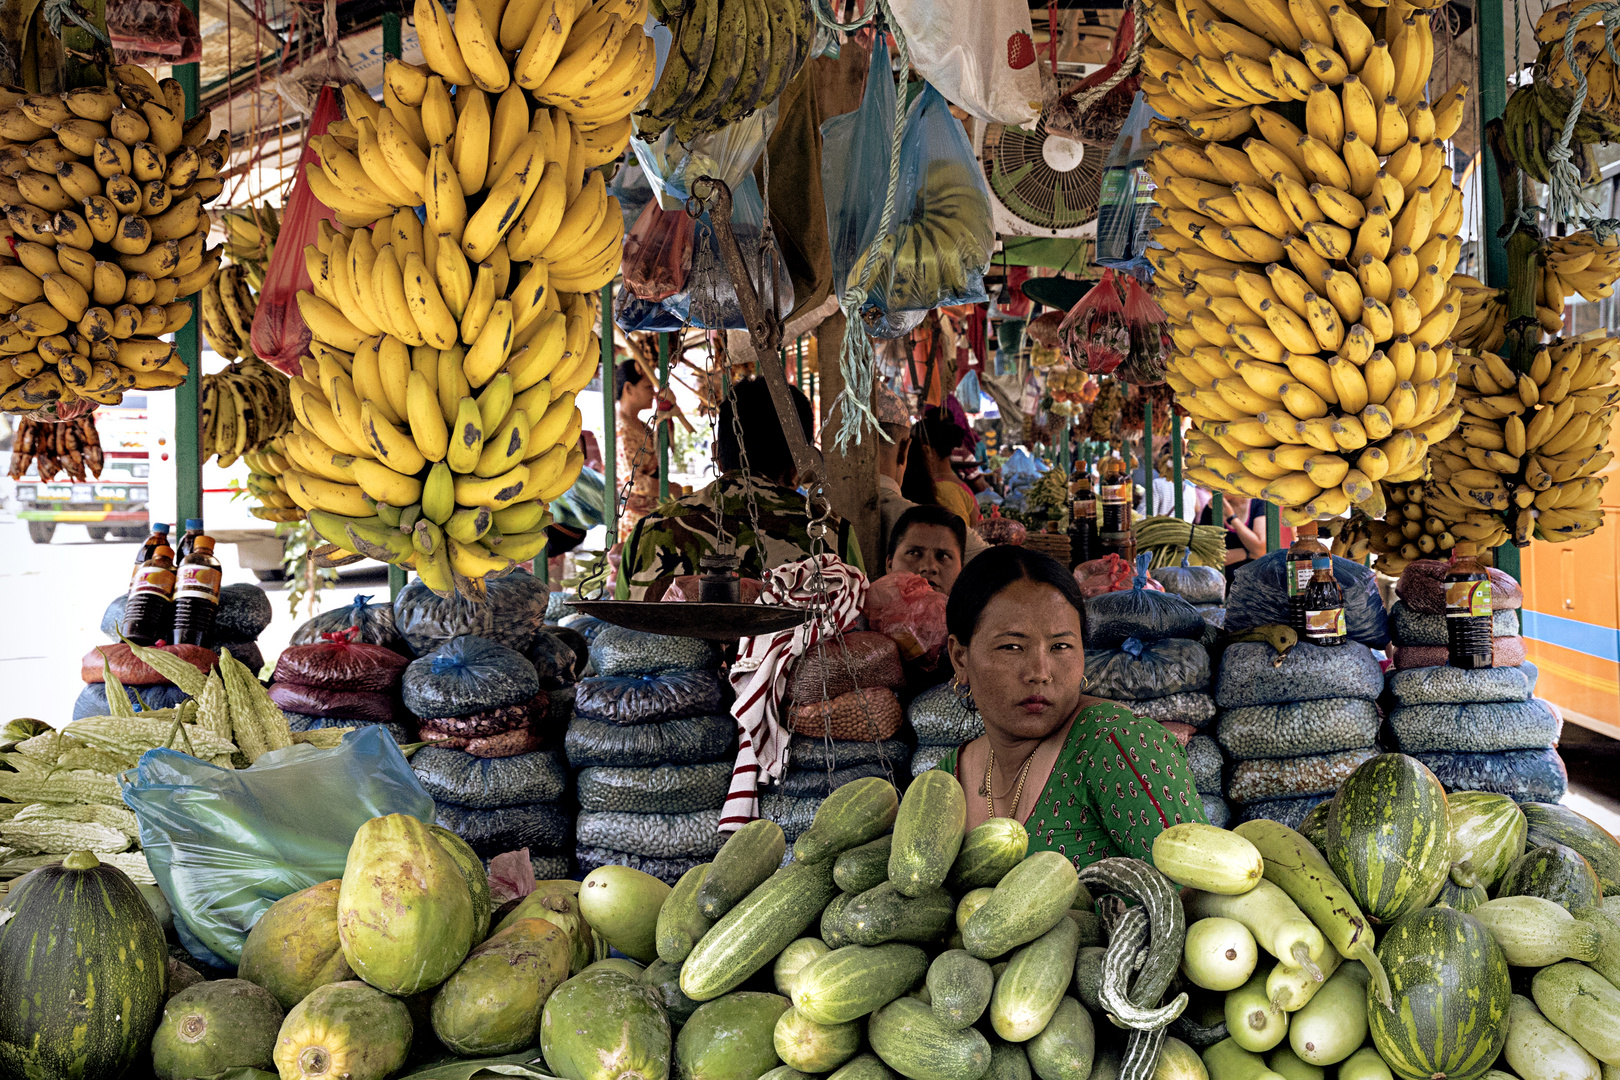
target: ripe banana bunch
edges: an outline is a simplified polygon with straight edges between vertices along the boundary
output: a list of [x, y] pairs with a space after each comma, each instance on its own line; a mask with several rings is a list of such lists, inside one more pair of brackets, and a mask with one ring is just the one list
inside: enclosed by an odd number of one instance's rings
[[293, 417], [287, 378], [250, 354], [245, 362], [230, 365], [223, 372], [203, 376], [199, 429], [205, 458], [217, 455], [220, 467], [229, 467], [235, 460], [260, 450], [289, 429]]
[[1437, 444], [1431, 456], [1432, 477], [1425, 502], [1457, 538], [1489, 546], [1509, 542], [1523, 546], [1534, 536], [1544, 539], [1573, 539], [1593, 533], [1604, 522], [1600, 501], [1604, 479], [1598, 475], [1615, 456], [1606, 448], [1611, 421], [1620, 408], [1620, 385], [1608, 382], [1620, 353], [1620, 340], [1595, 333], [1553, 342], [1538, 349], [1529, 372], [1516, 372], [1493, 352], [1463, 359], [1458, 399], [1467, 414], [1455, 434]]
[[280, 221], [277, 209], [267, 202], [262, 207], [249, 204], [246, 208], [226, 210], [220, 217], [226, 233], [225, 257], [243, 268], [248, 283], [255, 292], [262, 291], [266, 273], [280, 229]]
[[1614, 283], [1620, 276], [1620, 237], [1610, 236], [1607, 241], [1599, 241], [1590, 230], [1583, 230], [1564, 236], [1547, 238], [1542, 247], [1545, 262], [1542, 304], [1561, 313], [1566, 298], [1577, 293], [1590, 303], [1612, 296]]
[[256, 298], [248, 284], [242, 266], [233, 263], [222, 266], [200, 291], [199, 296], [204, 336], [211, 348], [224, 359], [231, 360], [253, 355], [250, 345], [251, 327], [257, 304]]
[[126, 390], [174, 387], [187, 372], [168, 336], [189, 321], [191, 306], [184, 300], [201, 289], [215, 274], [221, 248], [206, 246], [211, 220], [204, 206], [219, 194], [229, 134], [208, 141], [208, 115], [184, 122], [183, 95], [177, 80], [157, 80], [137, 65], [115, 65], [112, 86], [79, 88], [63, 94], [24, 94], [0, 87], [0, 241], [0, 359], [0, 411], [23, 411], [86, 399], [116, 405]]
[[302, 520], [306, 514], [287, 494], [284, 476], [289, 466], [279, 438], [266, 441], [258, 450], [245, 452], [242, 456], [250, 470], [246, 488], [259, 503], [248, 511], [259, 519], [277, 522], [289, 522]]
[[[1509, 99], [1503, 115], [1504, 138], [1508, 155], [1530, 178], [1540, 183], [1548, 183], [1551, 173], [1550, 149], [1561, 144], [1564, 119], [1573, 103], [1570, 91], [1554, 89], [1543, 81], [1520, 86]], [[1583, 109], [1575, 128], [1570, 147], [1572, 163], [1584, 183], [1596, 183], [1601, 177], [1601, 170], [1592, 146], [1620, 135], [1615, 121]]]
[[1416, 482], [1404, 485], [1390, 485], [1387, 490], [1387, 510], [1381, 519], [1357, 514], [1354, 527], [1368, 540], [1366, 549], [1375, 555], [1374, 568], [1391, 576], [1398, 576], [1410, 562], [1424, 558], [1444, 558], [1457, 543], [1457, 538], [1450, 530], [1449, 524], [1428, 507], [1425, 483]]
[[931, 163], [909, 211], [897, 220], [909, 222], [866, 249], [852, 265], [846, 279], [852, 284], [866, 281], [871, 266], [870, 292], [885, 297], [888, 310], [924, 310], [969, 294], [969, 273], [988, 269], [995, 239], [987, 191], [981, 175], [953, 160], [939, 160]]
[[1425, 96], [1435, 48], [1427, 9], [1401, 0], [1384, 7], [1360, 7], [1319, 0], [1153, 0], [1146, 11], [1153, 38], [1143, 56], [1143, 87], [1151, 104], [1174, 122], [1155, 121], [1149, 132], [1159, 143], [1147, 162], [1163, 224], [1153, 235], [1164, 250], [1150, 252], [1175, 346], [1167, 380], [1198, 429], [1188, 444], [1200, 459], [1192, 479], [1214, 489], [1273, 501], [1289, 522], [1342, 514], [1352, 506], [1382, 518], [1390, 486], [1421, 481], [1429, 447], [1450, 435], [1460, 418], [1453, 336], [1462, 314], [1463, 293], [1451, 283], [1461, 249], [1462, 202], [1443, 145], [1461, 124], [1467, 86], [1459, 82], [1432, 103]]
[[[1620, 136], [1620, 84], [1606, 43], [1603, 21], [1598, 13], [1582, 13], [1591, 4], [1578, 0], [1549, 8], [1537, 19], [1536, 38], [1541, 47], [1536, 60], [1537, 75], [1534, 86], [1544, 120], [1555, 130], [1561, 130], [1578, 84], [1571, 60], [1584, 71], [1589, 89], [1576, 130], [1576, 143], [1609, 142]], [[1564, 56], [1564, 39], [1571, 19], [1580, 19], [1573, 46], [1573, 57]]]
[[[547, 503], [570, 488], [583, 467], [582, 416], [574, 398], [593, 378], [601, 355], [593, 293], [562, 289], [546, 260], [514, 264], [501, 245], [500, 259], [483, 261], [476, 277], [455, 293], [456, 317], [425, 301], [435, 281], [424, 270], [423, 229], [409, 210], [369, 228], [324, 228], [307, 251], [315, 291], [297, 296], [314, 341], [290, 387], [295, 420], [283, 439], [286, 492], [326, 540], [350, 552], [414, 568], [427, 586], [442, 594], [481, 595], [483, 579], [537, 556], [544, 549]], [[605, 196], [600, 174], [593, 174], [574, 204], [594, 200], [591, 216], [569, 210], [576, 235], [588, 231], [590, 217], [623, 220]], [[466, 263], [459, 247], [449, 240], [439, 247], [440, 266]]]
[[683, 145], [745, 117], [773, 102], [808, 60], [816, 29], [811, 0], [654, 0], [653, 15], [668, 26], [674, 44], [662, 74], [638, 117], [638, 137], [650, 143], [673, 125], [675, 138]]
[[1470, 275], [1453, 274], [1452, 285], [1461, 291], [1461, 315], [1452, 335], [1458, 347], [1475, 353], [1500, 350], [1505, 342], [1508, 317], [1505, 291], [1487, 285]]

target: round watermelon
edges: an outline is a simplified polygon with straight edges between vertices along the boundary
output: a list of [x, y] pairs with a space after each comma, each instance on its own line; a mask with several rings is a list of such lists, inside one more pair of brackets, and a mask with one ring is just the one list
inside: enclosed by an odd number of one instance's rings
[[1362, 764], [1345, 780], [1326, 815], [1322, 853], [1366, 915], [1376, 923], [1389, 923], [1432, 902], [1446, 879], [1451, 865], [1447, 798], [1444, 789], [1432, 772], [1416, 758], [1401, 754], [1383, 754]]
[[1400, 1080], [1475, 1080], [1496, 1061], [1509, 1035], [1507, 1020], [1512, 994], [1506, 955], [1486, 927], [1472, 916], [1446, 906], [1409, 912], [1388, 928], [1376, 952], [1388, 975], [1396, 1008], [1384, 1009], [1369, 988], [1367, 1012], [1372, 1039], [1379, 1054]]
[[1448, 815], [1451, 837], [1451, 880], [1460, 887], [1491, 886], [1501, 877], [1510, 863], [1524, 853], [1527, 828], [1526, 816], [1515, 801], [1506, 796], [1482, 791], [1451, 792], [1448, 798]]

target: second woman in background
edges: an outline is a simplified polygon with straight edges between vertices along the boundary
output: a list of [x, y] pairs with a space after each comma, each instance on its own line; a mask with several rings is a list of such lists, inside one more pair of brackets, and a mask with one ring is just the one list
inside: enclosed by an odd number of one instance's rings
[[962, 447], [969, 437], [968, 432], [945, 409], [930, 406], [912, 429], [911, 448], [902, 485], [904, 497], [913, 503], [940, 505], [957, 514], [969, 528], [976, 526], [981, 518], [976, 496], [956, 475], [950, 461], [952, 453]]

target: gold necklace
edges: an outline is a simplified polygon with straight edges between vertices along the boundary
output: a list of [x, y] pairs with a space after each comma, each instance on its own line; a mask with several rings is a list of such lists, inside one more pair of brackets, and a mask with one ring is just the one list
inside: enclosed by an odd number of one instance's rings
[[[1034, 751], [1031, 751], [1020, 771], [1013, 795], [1014, 800], [1008, 816], [1016, 819], [1018, 806], [1021, 801], [1022, 791], [1033, 761]], [[985, 779], [985, 789], [988, 817], [995, 818], [993, 788], [993, 774], [995, 757], [993, 748], [990, 748]]]

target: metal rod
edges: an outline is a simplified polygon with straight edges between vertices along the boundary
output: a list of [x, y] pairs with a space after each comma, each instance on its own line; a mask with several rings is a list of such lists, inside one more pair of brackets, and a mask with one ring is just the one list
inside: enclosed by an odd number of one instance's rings
[[1142, 464], [1144, 496], [1144, 517], [1153, 516], [1152, 449], [1153, 425], [1153, 406], [1151, 398], [1144, 393], [1144, 413], [1143, 458]]
[[[1478, 38], [1479, 72], [1478, 113], [1481, 131], [1487, 122], [1503, 115], [1509, 90], [1506, 66], [1506, 27], [1502, 0], [1477, 0], [1475, 7], [1475, 22]], [[1481, 140], [1479, 187], [1483, 200], [1484, 219], [1481, 237], [1484, 248], [1484, 281], [1493, 287], [1502, 288], [1508, 284], [1508, 267], [1505, 240], [1497, 235], [1504, 222], [1504, 207], [1495, 158], [1488, 146]]]
[[1278, 505], [1271, 503], [1265, 503], [1266, 547], [1268, 552], [1279, 550], [1281, 546], [1280, 533], [1280, 517]]
[[609, 548], [616, 542], [618, 533], [618, 483], [616, 463], [616, 403], [614, 399], [614, 346], [612, 334], [612, 300], [613, 286], [610, 282], [601, 289], [602, 314], [601, 343], [601, 386], [604, 420], [603, 455], [604, 485], [604, 523], [607, 527]]
[[[202, 461], [200, 441], [200, 411], [201, 355], [199, 302], [195, 295], [185, 301], [191, 306], [191, 317], [175, 336], [175, 345], [187, 369], [186, 380], [175, 389], [175, 452], [177, 515], [182, 520], [202, 517]], [[186, 120], [196, 115], [200, 98], [200, 76], [198, 63], [175, 66], [173, 72], [183, 91]], [[198, 0], [185, 0], [186, 7], [195, 14], [198, 10]]]
[[[670, 494], [669, 475], [670, 430], [668, 424], [659, 423], [657, 428], [658, 446], [658, 487], [660, 503], [667, 500]], [[667, 393], [669, 384], [669, 360], [668, 335], [660, 332], [657, 336], [658, 344], [658, 383], [660, 395]], [[658, 412], [655, 404], [655, 418]]]
[[1184, 512], [1183, 487], [1183, 460], [1182, 423], [1180, 417], [1172, 415], [1171, 440], [1174, 493], [1174, 515], [1180, 519]]
[[1071, 471], [1071, 438], [1069, 425], [1065, 423], [1061, 430], [1059, 445], [1059, 464], [1064, 476], [1068, 477]]
[[804, 386], [805, 377], [804, 356], [804, 338], [801, 334], [796, 340], [796, 350], [797, 356], [795, 386], [802, 390]]

